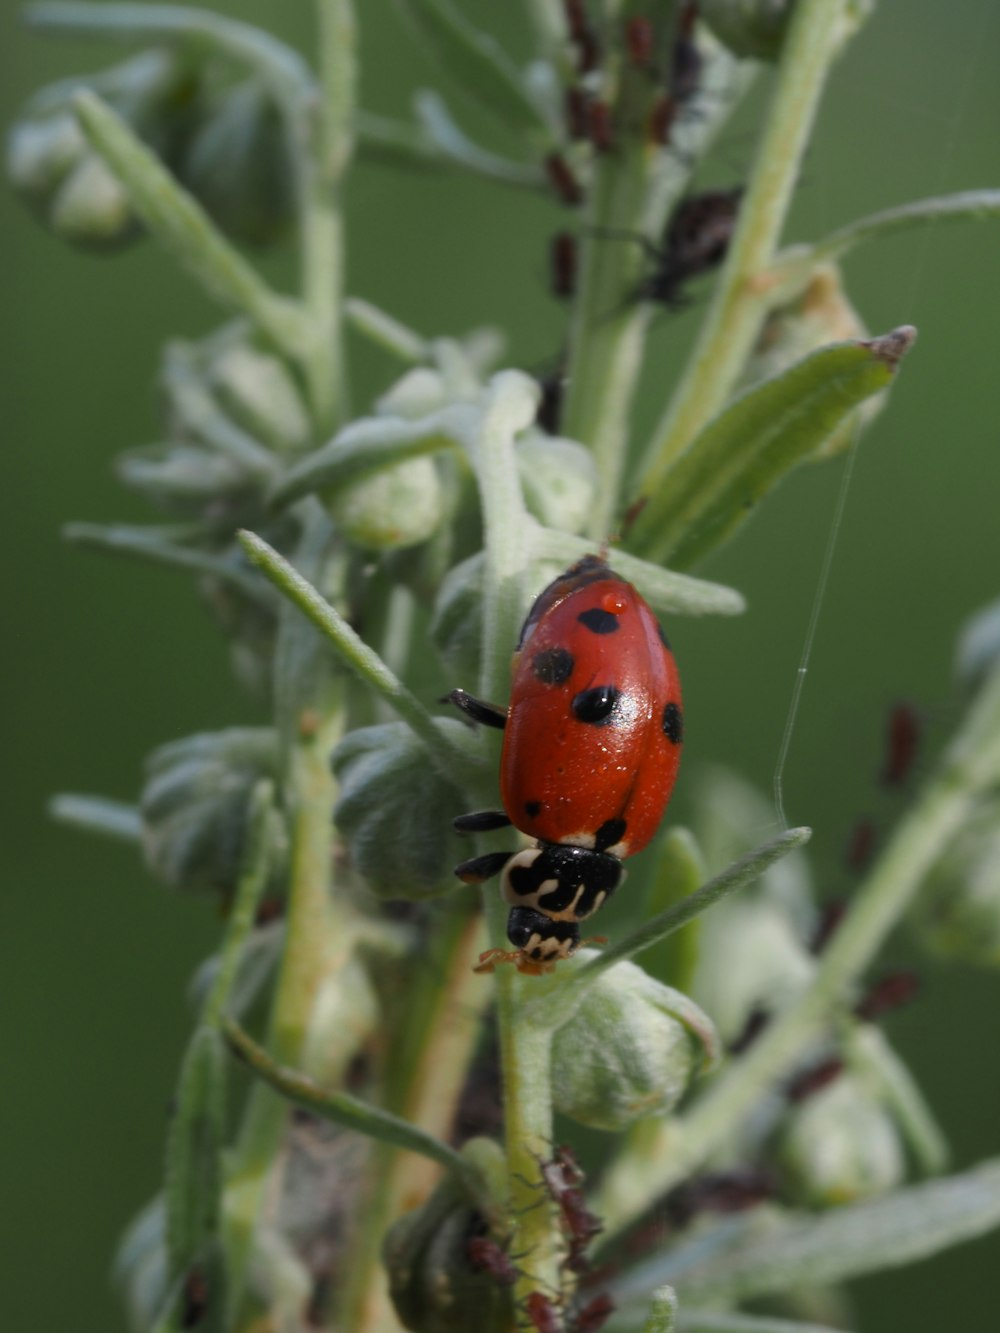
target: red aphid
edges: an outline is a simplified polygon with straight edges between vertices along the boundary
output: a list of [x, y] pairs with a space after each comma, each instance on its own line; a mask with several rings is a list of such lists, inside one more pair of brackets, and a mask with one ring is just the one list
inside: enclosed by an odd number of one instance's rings
[[819, 918], [816, 928], [810, 941], [810, 951], [815, 955], [821, 954], [825, 949], [839, 928], [847, 912], [847, 903], [842, 899], [833, 899], [822, 905]]
[[551, 153], [545, 158], [544, 166], [549, 182], [564, 204], [575, 207], [582, 202], [583, 194], [580, 185], [564, 157], [558, 153]]
[[571, 1333], [597, 1333], [605, 1324], [615, 1309], [615, 1303], [608, 1293], [600, 1293], [573, 1314], [569, 1328]]
[[866, 1021], [874, 1021], [889, 1012], [911, 1002], [919, 992], [920, 980], [915, 972], [908, 970], [900, 970], [888, 974], [874, 983], [855, 1007], [854, 1012], [859, 1019]]
[[610, 152], [614, 146], [614, 129], [611, 109], [608, 103], [599, 99], [591, 99], [587, 105], [588, 138], [598, 152]]
[[577, 85], [572, 85], [566, 90], [564, 103], [567, 134], [572, 140], [581, 140], [586, 138], [588, 133], [587, 96], [583, 89]]
[[563, 298], [571, 297], [575, 291], [577, 270], [577, 242], [574, 234], [566, 231], [560, 231], [552, 238], [550, 256], [553, 295]]
[[874, 822], [867, 818], [860, 818], [855, 824], [851, 832], [846, 851], [845, 858], [848, 869], [857, 875], [866, 869], [872, 858], [876, 846], [877, 832]]
[[468, 1239], [466, 1246], [466, 1256], [471, 1267], [490, 1276], [499, 1286], [512, 1286], [517, 1282], [518, 1272], [506, 1250], [499, 1243], [487, 1236], [475, 1236]]
[[532, 1292], [524, 1299], [523, 1310], [537, 1333], [564, 1333], [563, 1325], [557, 1308], [549, 1297], [540, 1292]]
[[786, 1087], [786, 1095], [789, 1101], [797, 1103], [806, 1100], [831, 1084], [843, 1073], [845, 1066], [843, 1058], [832, 1056], [808, 1068], [793, 1078]]
[[632, 64], [641, 69], [648, 68], [652, 59], [654, 40], [654, 31], [652, 22], [647, 18], [635, 17], [628, 20], [625, 28], [626, 46]]
[[881, 776], [882, 785], [891, 788], [903, 786], [911, 773], [917, 756], [923, 728], [920, 715], [914, 704], [903, 701], [895, 704], [890, 711], [887, 730], [885, 761]]

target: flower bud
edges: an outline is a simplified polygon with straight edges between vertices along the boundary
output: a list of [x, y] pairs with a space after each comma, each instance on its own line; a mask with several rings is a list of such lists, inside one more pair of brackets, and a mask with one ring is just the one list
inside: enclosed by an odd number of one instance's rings
[[[766, 321], [743, 376], [740, 388], [746, 388], [780, 373], [805, 356], [832, 342], [870, 338], [870, 334], [845, 293], [839, 268], [829, 263], [816, 269], [806, 287], [794, 301], [773, 311]], [[883, 390], [864, 401], [846, 418], [811, 456], [817, 461], [828, 459], [850, 446], [858, 429], [869, 425], [885, 405], [887, 390]]]
[[144, 1207], [131, 1222], [120, 1239], [114, 1259], [112, 1274], [114, 1283], [124, 1297], [128, 1326], [137, 1333], [154, 1327], [163, 1311], [168, 1291], [168, 1264], [166, 1244], [166, 1212], [164, 1197], [160, 1193]]
[[148, 145], [169, 163], [187, 132], [193, 100], [190, 71], [178, 55], [164, 50], [148, 50], [90, 77], [65, 80], [42, 90], [31, 99], [7, 138], [7, 170], [12, 183], [44, 224], [66, 240], [89, 248], [110, 250], [131, 241], [142, 231], [131, 209], [126, 190], [85, 139], [72, 109], [72, 98], [84, 88], [98, 92]]
[[214, 103], [197, 129], [178, 168], [179, 177], [224, 232], [239, 241], [265, 247], [285, 234], [295, 217], [295, 185], [287, 132], [275, 103], [260, 85], [251, 80], [227, 89]]
[[919, 937], [928, 948], [941, 956], [973, 964], [993, 967], [1000, 965], [1000, 806], [993, 800], [984, 803], [930, 872], [920, 892], [913, 915]]
[[206, 365], [206, 379], [214, 390], [220, 405], [235, 422], [261, 443], [279, 453], [303, 449], [310, 441], [311, 428], [308, 411], [302, 395], [285, 363], [273, 354], [261, 351], [243, 338], [223, 346]]
[[960, 632], [956, 650], [955, 675], [960, 684], [971, 692], [975, 692], [1000, 663], [1000, 599], [982, 608], [966, 620]]
[[[241, 868], [247, 828], [247, 811], [250, 792], [262, 776], [277, 780], [280, 768], [276, 735], [271, 729], [236, 728], [215, 733], [201, 733], [161, 746], [150, 755], [146, 765], [146, 781], [140, 800], [143, 851], [150, 870], [170, 887], [185, 890], [233, 890]], [[275, 815], [272, 842], [274, 848], [270, 882], [265, 893], [283, 892], [285, 875], [284, 832], [281, 820]]]
[[[416, 1333], [498, 1333], [505, 1333], [512, 1326], [511, 1290], [497, 1283], [494, 1277], [469, 1262], [468, 1240], [485, 1232], [484, 1221], [452, 1176], [443, 1179], [424, 1204], [392, 1224], [383, 1242], [383, 1259], [388, 1273], [390, 1294], [400, 1324]], [[461, 1151], [481, 1163], [485, 1157], [494, 1173], [502, 1172], [503, 1157], [499, 1146], [486, 1139], [473, 1139]]]
[[[554, 1104], [561, 1113], [590, 1128], [619, 1131], [644, 1118], [667, 1115], [680, 1100], [702, 1065], [711, 1064], [718, 1055], [718, 1040], [711, 1020], [688, 998], [647, 976], [638, 966], [623, 961], [604, 971], [589, 989], [572, 1017], [557, 1032], [553, 1041], [552, 1078]], [[593, 953], [581, 951], [581, 960]]]
[[[468, 851], [452, 829], [451, 820], [467, 806], [460, 790], [440, 776], [426, 748], [405, 723], [395, 722], [359, 729], [344, 738], [334, 751], [332, 764], [341, 789], [333, 817], [347, 844], [355, 868], [375, 894], [385, 899], [423, 900], [454, 889], [453, 867]], [[459, 744], [468, 744], [471, 734], [463, 722], [442, 718], [436, 724]]]
[[378, 553], [417, 545], [429, 539], [443, 520], [445, 509], [443, 489], [435, 461], [428, 457], [416, 457], [365, 474], [326, 493], [325, 499], [331, 515], [348, 540], [361, 549]]
[[564, 531], [581, 532], [591, 514], [597, 483], [596, 470], [591, 453], [582, 445], [574, 441], [553, 436], [536, 429], [528, 429], [517, 442], [517, 454], [526, 506], [541, 523]]
[[837, 1080], [794, 1107], [782, 1128], [777, 1153], [793, 1191], [807, 1206], [830, 1207], [884, 1193], [900, 1184], [905, 1176], [905, 1157], [899, 1134], [891, 1115], [858, 1077], [846, 1072]]

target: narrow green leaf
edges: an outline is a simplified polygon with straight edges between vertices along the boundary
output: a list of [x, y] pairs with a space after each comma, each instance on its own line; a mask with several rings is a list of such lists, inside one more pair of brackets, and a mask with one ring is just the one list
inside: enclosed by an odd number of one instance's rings
[[403, 9], [408, 13], [447, 73], [468, 96], [479, 102], [497, 118], [504, 127], [516, 133], [525, 131], [537, 138], [540, 132], [548, 143], [552, 138], [552, 131], [536, 103], [527, 92], [517, 67], [492, 36], [477, 29], [450, 0], [400, 0]]
[[250, 561], [310, 620], [329, 642], [345, 665], [385, 700], [427, 746], [431, 759], [446, 776], [461, 783], [474, 783], [480, 777], [480, 766], [471, 754], [459, 749], [414, 695], [395, 675], [372, 648], [363, 641], [338, 612], [296, 568], [256, 534], [241, 530], [236, 534]]
[[506, 158], [491, 152], [470, 139], [455, 121], [443, 98], [434, 91], [425, 89], [418, 92], [415, 98], [414, 107], [418, 121], [431, 144], [448, 161], [457, 166], [502, 183], [537, 189], [545, 186], [545, 174], [539, 166]]
[[543, 1002], [528, 1008], [527, 1013], [538, 1023], [547, 1026], [559, 1026], [564, 1022], [587, 988], [608, 968], [661, 942], [724, 898], [760, 877], [771, 865], [796, 847], [804, 845], [811, 838], [811, 828], [800, 827], [789, 830], [740, 859], [686, 898], [627, 934], [602, 950], [598, 956], [575, 968], [562, 964], [566, 979], [545, 997]]
[[661, 1287], [653, 1293], [650, 1311], [640, 1333], [674, 1333], [677, 1327], [678, 1301], [676, 1293], [672, 1287], [666, 1285]]
[[291, 469], [273, 491], [269, 501], [276, 508], [280, 508], [305, 495], [340, 485], [366, 472], [373, 472], [405, 460], [451, 448], [456, 450], [469, 435], [480, 414], [472, 407], [451, 406], [415, 422], [393, 417], [370, 417], [353, 422], [341, 431], [326, 445], [310, 453]]
[[674, 566], [688, 566], [732, 535], [760, 499], [792, 468], [808, 457], [861, 402], [889, 386], [899, 361], [915, 340], [916, 330], [904, 325], [881, 338], [830, 345], [801, 360], [785, 372], [747, 390], [704, 427], [650, 495], [628, 535], [629, 546], [648, 559], [670, 559]]
[[[804, 1285], [838, 1282], [926, 1258], [941, 1250], [987, 1233], [1000, 1225], [1000, 1159], [992, 1159], [963, 1174], [900, 1190], [889, 1196], [839, 1208], [813, 1218], [801, 1215], [788, 1216], [765, 1236], [747, 1240], [742, 1246], [722, 1251], [675, 1279], [684, 1300], [741, 1301]], [[643, 1266], [650, 1286], [657, 1282], [656, 1261]]]
[[272, 595], [267, 588], [245, 571], [218, 556], [196, 548], [178, 545], [164, 538], [158, 528], [123, 525], [100, 525], [85, 523], [72, 523], [65, 526], [62, 534], [67, 541], [111, 554], [130, 556], [169, 568], [210, 576], [226, 582], [251, 599], [269, 606], [273, 605]]
[[394, 1147], [417, 1153], [442, 1165], [457, 1179], [473, 1200], [489, 1214], [493, 1214], [495, 1206], [485, 1181], [470, 1161], [439, 1139], [398, 1116], [347, 1093], [327, 1090], [305, 1075], [277, 1064], [238, 1024], [226, 1018], [223, 1022], [223, 1031], [231, 1049], [258, 1077], [295, 1104], [328, 1121]]
[[[656, 611], [667, 614], [706, 615], [738, 615], [746, 609], [745, 598], [737, 591], [725, 586], [662, 568], [638, 557], [621, 548], [616, 548], [608, 553], [608, 562], [620, 576], [633, 583]], [[557, 560], [568, 565], [595, 551], [595, 541], [537, 525], [532, 531], [532, 545], [535, 558]]]
[[370, 340], [408, 364], [419, 365], [431, 359], [432, 350], [429, 341], [375, 305], [361, 298], [349, 297], [344, 302], [344, 316], [356, 329]]
[[248, 316], [264, 336], [287, 355], [300, 356], [310, 339], [304, 314], [294, 302], [271, 291], [211, 221], [199, 203], [181, 187], [159, 159], [108, 104], [88, 90], [76, 94], [73, 105], [86, 138], [127, 190], [131, 204], [148, 228], [210, 294], [226, 306]]
[[194, 1031], [182, 1065], [168, 1138], [165, 1186], [169, 1272], [171, 1280], [181, 1277], [209, 1246], [218, 1229], [221, 1182], [221, 1155], [225, 1129], [225, 1065], [223, 1041], [217, 1026], [202, 1023]]
[[930, 197], [880, 211], [850, 223], [810, 246], [798, 247], [777, 257], [773, 271], [775, 277], [782, 281], [784, 268], [792, 269], [813, 268], [816, 264], [840, 258], [860, 244], [924, 226], [1000, 217], [1000, 189], [981, 189], [958, 192], [950, 195]]
[[913, 1076], [876, 1025], [865, 1023], [858, 1024], [848, 1037], [847, 1048], [851, 1067], [864, 1071], [865, 1078], [890, 1111], [921, 1172], [926, 1175], [939, 1175], [948, 1166], [949, 1150], [945, 1137]]
[[43, 3], [28, 6], [25, 12], [27, 23], [39, 29], [128, 40], [180, 39], [209, 51], [218, 51], [240, 61], [257, 74], [280, 102], [304, 109], [310, 102], [316, 84], [307, 63], [293, 50], [260, 28], [195, 7], [164, 4], [95, 3], [87, 2]]
[[141, 818], [137, 807], [98, 796], [72, 793], [55, 795], [49, 802], [48, 809], [50, 817], [63, 824], [85, 831], [99, 833], [122, 841], [137, 843], [141, 833]]
[[[661, 838], [655, 850], [656, 864], [647, 900], [647, 916], [655, 919], [685, 900], [705, 881], [705, 865], [694, 837], [688, 829], [674, 826]], [[673, 932], [648, 950], [643, 965], [649, 975], [683, 993], [689, 993], [698, 957], [699, 922], [697, 918], [681, 930]]]

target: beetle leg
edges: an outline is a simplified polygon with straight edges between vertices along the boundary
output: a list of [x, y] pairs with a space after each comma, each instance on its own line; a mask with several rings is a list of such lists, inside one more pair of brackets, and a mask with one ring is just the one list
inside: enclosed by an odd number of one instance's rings
[[482, 883], [500, 873], [512, 854], [508, 852], [495, 852], [485, 854], [462, 862], [455, 868], [454, 872], [458, 878], [469, 884], [477, 884]]
[[453, 704], [473, 721], [502, 730], [506, 725], [508, 712], [492, 704], [477, 699], [462, 689], [454, 689], [439, 701]]
[[455, 830], [461, 833], [473, 833], [490, 831], [510, 826], [512, 822], [505, 812], [488, 810], [461, 815], [453, 819], [452, 823]]

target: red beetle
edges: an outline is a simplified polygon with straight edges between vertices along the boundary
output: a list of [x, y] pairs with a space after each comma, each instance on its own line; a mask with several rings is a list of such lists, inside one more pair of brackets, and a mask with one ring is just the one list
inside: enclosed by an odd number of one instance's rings
[[549, 585], [537, 598], [523, 626], [514, 662], [511, 702], [507, 714], [456, 689], [449, 698], [475, 720], [505, 729], [499, 784], [505, 811], [486, 811], [459, 817], [454, 824], [461, 832], [483, 831], [511, 824], [537, 841], [534, 847], [514, 853], [492, 853], [461, 863], [455, 873], [466, 882], [479, 883], [502, 871], [501, 892], [509, 906], [508, 937], [516, 951], [493, 950], [483, 957], [483, 967], [514, 960], [521, 971], [540, 972], [580, 947], [579, 923], [594, 914], [624, 878], [620, 861], [644, 848], [656, 832], [676, 779], [683, 735], [680, 683], [673, 655], [652, 610], [634, 587], [616, 576], [599, 556], [586, 556]]

